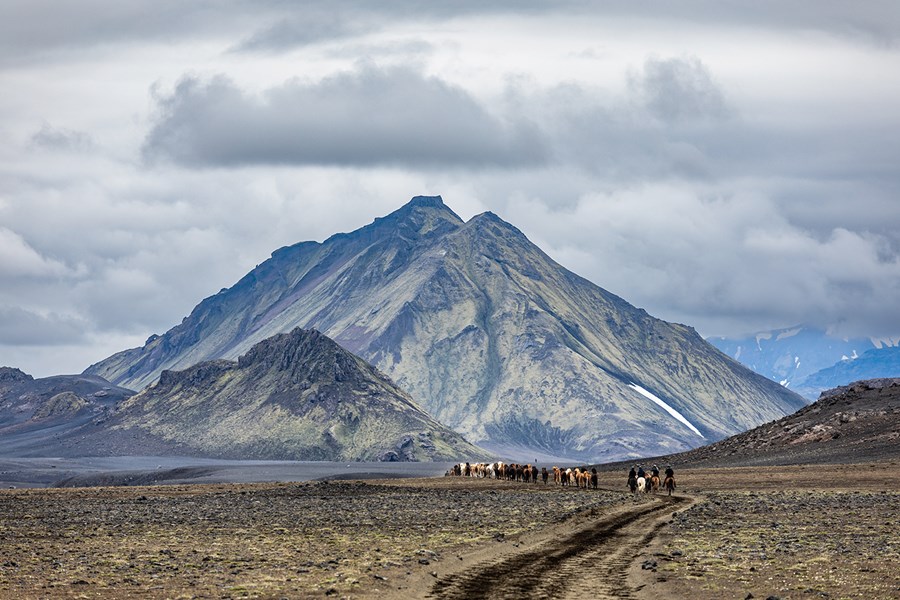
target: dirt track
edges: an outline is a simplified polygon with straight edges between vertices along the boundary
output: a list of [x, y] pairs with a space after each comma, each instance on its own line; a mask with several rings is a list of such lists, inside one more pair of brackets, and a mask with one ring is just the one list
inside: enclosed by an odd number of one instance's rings
[[[668, 519], [672, 510], [693, 504], [693, 499], [686, 497], [656, 497], [652, 503], [640, 504], [606, 517], [589, 522], [586, 526], [554, 536], [532, 548], [494, 562], [489, 561], [439, 579], [428, 597], [443, 599], [507, 598], [584, 598], [597, 599], [630, 598], [629, 569], [639, 551], [644, 548]], [[585, 572], [591, 572], [591, 578], [582, 577]]]

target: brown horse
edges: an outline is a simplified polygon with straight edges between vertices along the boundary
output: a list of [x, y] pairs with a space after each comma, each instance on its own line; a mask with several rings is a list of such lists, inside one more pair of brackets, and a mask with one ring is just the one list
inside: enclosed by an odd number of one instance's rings
[[670, 496], [674, 490], [676, 486], [674, 477], [670, 476], [667, 476], [664, 482], [664, 486], [667, 491]]
[[647, 481], [648, 492], [657, 493], [659, 489], [660, 484], [660, 480], [658, 475], [651, 475]]

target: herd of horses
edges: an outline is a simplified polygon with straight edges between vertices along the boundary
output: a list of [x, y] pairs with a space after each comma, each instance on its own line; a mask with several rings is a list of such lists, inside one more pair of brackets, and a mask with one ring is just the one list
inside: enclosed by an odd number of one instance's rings
[[[660, 487], [660, 476], [651, 473], [649, 476], [641, 477], [629, 477], [627, 484], [632, 493], [657, 493]], [[670, 496], [676, 487], [674, 477], [668, 475], [662, 484]]]
[[[539, 469], [536, 465], [526, 464], [507, 464], [502, 462], [490, 463], [456, 463], [445, 475], [450, 476], [486, 478], [529, 483], [537, 483], [541, 480], [546, 486], [552, 476], [554, 484], [587, 489], [598, 489], [598, 473], [596, 468], [587, 469], [587, 467], [563, 468], [554, 465], [549, 471], [545, 466]], [[658, 493], [660, 486], [660, 477], [652, 474], [648, 477], [629, 477], [627, 484], [632, 493]], [[675, 488], [675, 477], [666, 477], [662, 485], [671, 495]]]

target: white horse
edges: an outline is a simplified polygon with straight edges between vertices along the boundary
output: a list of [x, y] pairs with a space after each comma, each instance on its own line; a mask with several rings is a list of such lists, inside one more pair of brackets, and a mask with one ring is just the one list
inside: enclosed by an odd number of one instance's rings
[[647, 483], [645, 477], [638, 477], [637, 480], [637, 492], [640, 493], [645, 493], [647, 490], [646, 485]]

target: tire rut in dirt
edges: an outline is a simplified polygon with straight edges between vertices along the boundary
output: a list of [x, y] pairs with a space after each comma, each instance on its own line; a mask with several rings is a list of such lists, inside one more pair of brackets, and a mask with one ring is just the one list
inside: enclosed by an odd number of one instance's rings
[[598, 521], [595, 525], [573, 532], [565, 524], [553, 525], [560, 528], [560, 537], [535, 548], [494, 562], [482, 563], [465, 572], [447, 577], [435, 583], [428, 597], [443, 600], [486, 598], [492, 599], [559, 598], [628, 598], [630, 591], [627, 580], [627, 572], [638, 552], [648, 544], [662, 524], [653, 525], [659, 515], [688, 499], [676, 497], [665, 497], [650, 505], [644, 505], [609, 520]]

